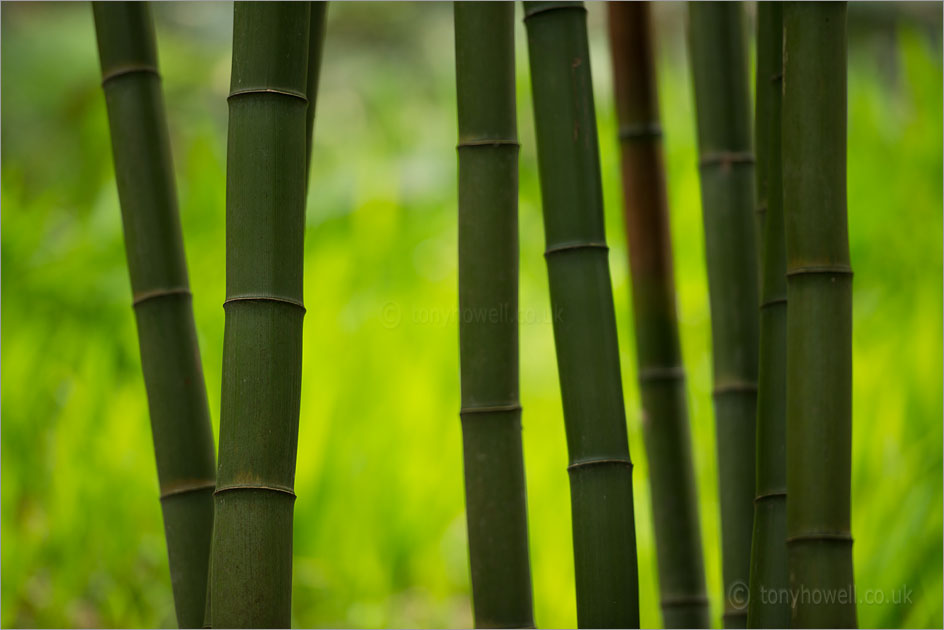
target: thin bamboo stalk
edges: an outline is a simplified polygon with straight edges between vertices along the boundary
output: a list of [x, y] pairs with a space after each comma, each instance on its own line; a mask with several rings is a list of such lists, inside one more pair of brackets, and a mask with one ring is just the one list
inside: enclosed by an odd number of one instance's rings
[[458, 120], [459, 210], [459, 275], [461, 403], [467, 521], [475, 622], [477, 627], [534, 627], [528, 543], [525, 475], [522, 452], [518, 344], [518, 224], [517, 220], [518, 150], [515, 104], [514, 4], [497, 2], [454, 2]]
[[311, 6], [309, 41], [309, 57], [307, 74], [306, 93], [308, 100], [308, 107], [306, 117], [306, 158], [307, 162], [306, 173], [310, 175], [311, 156], [313, 143], [313, 132], [323, 51], [328, 1], [312, 1]]
[[846, 3], [791, 2], [784, 5], [783, 177], [788, 309], [787, 320], [787, 494], [787, 541], [791, 590], [796, 596], [791, 619], [791, 627], [853, 627], [857, 625], [850, 525], [852, 402], [852, 273], [849, 256], [846, 201]]
[[712, 329], [714, 394], [721, 508], [723, 573], [725, 590], [724, 627], [744, 627], [746, 623], [755, 482], [754, 458], [758, 347], [758, 284], [754, 206], [754, 160], [752, 156], [746, 49], [742, 4], [738, 2], [689, 2], [689, 41], [696, 104], [702, 200]]
[[650, 476], [651, 495], [660, 585], [660, 601], [665, 628], [710, 627], [697, 499], [685, 391], [685, 377], [678, 330], [671, 241], [663, 159], [654, 56], [648, 2], [609, 2], [609, 24], [622, 161], [624, 211], [632, 283], [637, 363], [644, 421], [643, 425]]
[[639, 627], [638, 584], [632, 485], [632, 466], [628, 449], [614, 309], [605, 238], [599, 156], [589, 60], [585, 10], [581, 2], [525, 2], [525, 8], [546, 242], [546, 250], [554, 331], [569, 457], [578, 621], [579, 627]]
[[758, 2], [757, 26], [756, 112], [758, 207], [766, 209], [761, 278], [760, 339], [756, 437], [756, 494], [754, 504], [754, 527], [752, 544], [748, 628], [775, 628], [790, 627], [790, 601], [784, 595], [788, 586], [786, 535], [786, 403], [787, 302], [785, 239], [783, 229], [783, 194], [781, 164], [782, 5], [774, 2]]
[[120, 2], [94, 2], [93, 7], [128, 263], [159, 480], [164, 524], [178, 624], [182, 627], [199, 627], [203, 619], [210, 542], [213, 523], [214, 443], [194, 321], [157, 57], [153, 24], [148, 3]]
[[213, 548], [212, 623], [214, 627], [289, 627], [291, 619], [292, 527], [301, 377], [303, 298], [302, 287], [306, 181], [306, 126], [310, 17], [311, 6], [306, 2], [237, 2], [234, 7], [233, 61], [229, 107], [226, 213], [227, 284], [219, 463]]

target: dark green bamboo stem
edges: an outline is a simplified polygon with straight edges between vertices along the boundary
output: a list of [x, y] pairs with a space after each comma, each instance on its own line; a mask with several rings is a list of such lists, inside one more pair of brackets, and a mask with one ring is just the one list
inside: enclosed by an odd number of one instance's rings
[[301, 376], [303, 298], [302, 287], [306, 181], [306, 92], [309, 54], [310, 4], [306, 2], [235, 2], [227, 167], [226, 249], [227, 281], [219, 464], [213, 549], [212, 620], [213, 627], [289, 627], [291, 618], [293, 488], [296, 462]]
[[459, 146], [459, 279], [461, 394], [466, 505], [475, 623], [477, 627], [534, 627], [527, 527], [526, 491], [521, 438], [521, 409], [519, 399], [518, 318], [518, 224], [517, 220], [518, 150], [515, 102], [514, 31], [514, 4], [497, 2], [454, 2]]
[[714, 395], [721, 506], [723, 575], [725, 592], [724, 626], [745, 627], [753, 516], [755, 428], [758, 348], [758, 284], [754, 206], [754, 160], [752, 155], [746, 48], [742, 5], [738, 2], [689, 2], [689, 39], [697, 118], [701, 184], [712, 330]]
[[784, 595], [788, 586], [786, 537], [786, 334], [787, 310], [786, 259], [783, 221], [781, 157], [782, 21], [782, 4], [774, 2], [759, 2], [757, 28], [756, 112], [758, 207], [766, 208], [766, 220], [763, 224], [764, 242], [761, 275], [760, 336], [756, 437], [756, 489], [752, 548], [748, 628], [775, 628], [790, 627], [790, 601]]
[[306, 151], [306, 174], [310, 175], [311, 156], [313, 143], [313, 132], [323, 49], [326, 21], [326, 14], [328, 5], [328, 1], [315, 1], [310, 3], [311, 7], [309, 39], [309, 56], [306, 88], [306, 93], [308, 100], [308, 106], [306, 118], [306, 136], [307, 140]]
[[162, 93], [152, 18], [148, 3], [118, 2], [94, 2], [93, 7], [122, 216], [126, 250], [160, 487], [162, 510], [178, 624], [182, 627], [200, 627], [203, 619], [210, 542], [213, 523], [214, 445], [193, 314]]
[[632, 467], [628, 449], [614, 309], [605, 238], [599, 157], [588, 50], [585, 10], [581, 2], [525, 2], [525, 8], [546, 242], [546, 250], [555, 341], [569, 455], [578, 621], [579, 627], [639, 627], [638, 586], [633, 508]]
[[846, 41], [846, 3], [794, 2], [784, 4], [783, 178], [788, 308], [787, 321], [787, 539], [791, 590], [798, 597], [792, 610], [791, 627], [853, 627], [857, 625], [850, 525], [852, 366], [852, 273], [849, 256], [846, 201]]
[[624, 209], [632, 281], [637, 361], [649, 471], [664, 627], [710, 628], [708, 603], [685, 392], [685, 376], [678, 330], [671, 241], [656, 83], [656, 73], [648, 2], [613, 2], [609, 5], [609, 24], [622, 161]]

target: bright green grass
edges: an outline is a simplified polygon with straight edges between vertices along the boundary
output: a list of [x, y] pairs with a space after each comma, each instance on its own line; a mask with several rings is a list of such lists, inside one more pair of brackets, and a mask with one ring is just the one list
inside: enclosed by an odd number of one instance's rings
[[[331, 6], [320, 94], [306, 237], [305, 344], [295, 530], [295, 626], [466, 626], [471, 624], [462, 485], [456, 314], [455, 103], [449, 5], [354, 5]], [[3, 5], [2, 49], [2, 626], [168, 626], [174, 621], [155, 474], [90, 11], [86, 5]], [[855, 269], [853, 530], [858, 593], [887, 603], [858, 607], [862, 627], [942, 625], [942, 187], [941, 50], [916, 28], [900, 26], [892, 74], [876, 73], [880, 52], [859, 44], [850, 51], [849, 202], [852, 260]], [[229, 4], [158, 6], [158, 33], [195, 308], [212, 416], [218, 421], [223, 323], [225, 138], [231, 16]], [[521, 143], [521, 374], [536, 619], [540, 628], [576, 624], [565, 443], [550, 319], [523, 27], [519, 26], [519, 120]], [[710, 332], [690, 91], [679, 7], [661, 7], [660, 80], [684, 353], [687, 368], [708, 582], [717, 624], [721, 592], [715, 450], [710, 390]], [[635, 483], [643, 625], [659, 624], [646, 462], [642, 446], [609, 67], [600, 5], [590, 11], [608, 230]], [[900, 588], [910, 589], [910, 604], [892, 604]]]

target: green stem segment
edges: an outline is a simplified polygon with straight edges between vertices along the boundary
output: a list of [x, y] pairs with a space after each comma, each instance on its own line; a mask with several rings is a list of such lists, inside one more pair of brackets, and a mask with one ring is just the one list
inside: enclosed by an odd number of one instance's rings
[[289, 627], [291, 618], [293, 491], [296, 462], [301, 378], [303, 303], [302, 287], [306, 181], [306, 127], [310, 5], [306, 2], [236, 2], [234, 9], [233, 61], [229, 110], [226, 227], [226, 296], [219, 465], [213, 550], [212, 623], [214, 627]]
[[787, 539], [791, 590], [798, 595], [791, 618], [791, 627], [853, 627], [857, 624], [850, 527], [852, 367], [852, 283], [847, 226], [846, 174], [847, 89], [846, 70], [846, 3], [791, 2], [784, 4], [783, 179], [788, 303], [787, 396]]
[[322, 61], [328, 1], [315, 1], [310, 3], [311, 7], [309, 38], [309, 57], [307, 74], [306, 93], [308, 101], [308, 107], [306, 117], [306, 174], [310, 175], [311, 158], [313, 142], [313, 132], [315, 117], [317, 97]]
[[723, 571], [725, 594], [724, 627], [743, 628], [746, 623], [755, 486], [754, 462], [758, 348], [758, 284], [754, 205], [754, 159], [752, 155], [746, 49], [742, 4], [738, 2], [689, 2], [690, 50], [696, 104], [701, 184], [712, 329], [714, 396], [720, 488]]
[[609, 23], [622, 160], [624, 210], [632, 283], [638, 372], [643, 411], [643, 423], [649, 469], [663, 620], [668, 628], [710, 628], [696, 487], [692, 462], [690, 434], [685, 393], [685, 377], [678, 329], [670, 231], [649, 5], [644, 2], [609, 2]]
[[786, 531], [786, 384], [787, 318], [786, 253], [783, 226], [783, 191], [781, 171], [782, 37], [782, 4], [774, 2], [759, 2], [757, 6], [756, 128], [757, 146], [757, 186], [758, 208], [766, 208], [766, 220], [763, 224], [764, 242], [762, 254], [760, 321], [760, 344], [756, 436], [756, 489], [751, 564], [748, 628], [781, 628], [790, 626], [790, 600], [783, 596], [788, 586]]
[[203, 620], [210, 542], [213, 525], [214, 443], [194, 321], [157, 57], [153, 24], [148, 3], [94, 2], [93, 8], [110, 129], [125, 241], [158, 474], [165, 531], [178, 624], [182, 627], [200, 627]]
[[514, 4], [497, 2], [458, 2], [454, 3], [459, 144], [459, 282], [461, 393], [466, 504], [475, 623], [477, 627], [534, 627], [527, 526], [526, 492], [521, 435], [521, 409], [519, 400], [518, 291], [518, 149], [515, 105]]
[[632, 487], [632, 466], [628, 448], [613, 299], [605, 239], [600, 168], [584, 6], [579, 2], [525, 2], [525, 6], [540, 175], [555, 342], [569, 455], [578, 621], [580, 627], [639, 627], [638, 586]]

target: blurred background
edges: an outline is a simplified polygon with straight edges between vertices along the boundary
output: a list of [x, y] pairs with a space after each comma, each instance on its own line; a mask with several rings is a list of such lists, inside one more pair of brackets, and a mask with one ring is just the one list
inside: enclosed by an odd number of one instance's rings
[[[340, 3], [330, 6], [317, 117], [306, 232], [304, 364], [295, 525], [294, 626], [471, 626], [459, 417], [456, 242], [456, 128], [452, 15], [450, 4]], [[92, 20], [88, 4], [8, 3], [2, 4], [2, 626], [171, 626], [175, 624], [155, 471]], [[942, 626], [942, 4], [866, 3], [850, 6], [848, 192], [852, 262], [855, 270], [853, 524], [857, 589], [874, 603], [858, 607], [862, 627]], [[225, 152], [232, 16], [231, 3], [157, 4], [154, 13], [199, 336], [214, 426], [218, 429], [223, 328]], [[538, 627], [573, 627], [576, 623], [566, 448], [551, 326], [524, 26], [517, 22], [520, 139], [521, 381], [535, 608]], [[713, 622], [720, 624], [720, 540], [710, 365], [710, 330], [690, 80], [686, 60], [684, 4], [654, 6], [680, 315]], [[610, 257], [634, 475], [643, 626], [660, 624], [645, 452], [642, 439], [604, 5], [588, 5]], [[752, 34], [754, 6], [746, 6]]]

